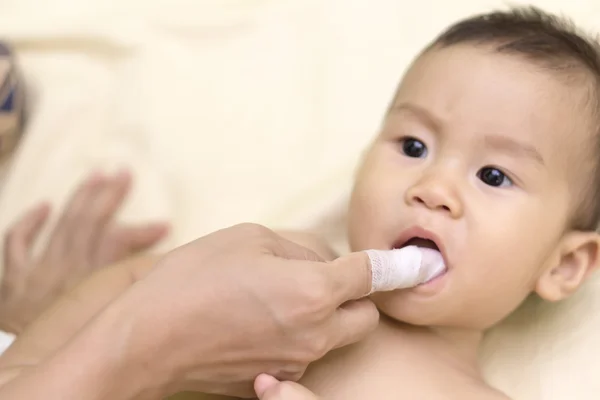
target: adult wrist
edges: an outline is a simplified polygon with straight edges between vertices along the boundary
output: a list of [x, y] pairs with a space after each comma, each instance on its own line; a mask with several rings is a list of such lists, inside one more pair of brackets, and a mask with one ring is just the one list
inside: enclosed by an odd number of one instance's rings
[[161, 376], [153, 373], [153, 369], [149, 362], [149, 356], [139, 351], [134, 325], [135, 319], [129, 309], [119, 302], [110, 305], [89, 324], [60, 352], [49, 361], [56, 366], [71, 364], [78, 371], [76, 375], [77, 379], [70, 378], [74, 386], [68, 391], [86, 399], [101, 400], [109, 399], [113, 400], [150, 399], [162, 398], [168, 391], [168, 375]]
[[169, 394], [170, 374], [160, 364], [160, 358], [156, 357], [155, 350], [147, 339], [153, 333], [139, 326], [137, 316], [139, 311], [124, 302], [117, 301], [105, 309], [81, 334], [80, 343], [74, 344], [74, 350], [78, 352], [77, 347], [95, 349], [100, 360], [90, 357], [90, 370], [98, 369], [96, 372], [101, 381], [109, 382], [112, 388], [110, 394], [105, 397], [110, 400], [151, 399], [161, 398]]
[[[178, 320], [177, 313], [182, 311], [177, 308], [177, 302], [161, 302], [151, 305], [146, 291], [133, 289], [120, 298], [108, 313], [114, 313], [121, 316], [117, 318], [126, 322], [119, 345], [126, 349], [124, 358], [121, 364], [131, 369], [136, 376], [141, 377], [138, 381], [137, 387], [160, 392], [163, 397], [183, 391], [191, 390], [207, 393], [221, 393], [224, 387], [213, 370], [221, 366], [214, 360], [220, 358], [221, 350], [217, 350], [221, 339], [214, 329], [208, 329], [203, 333], [195, 332], [193, 339], [187, 336], [187, 331], [181, 331], [181, 325], [171, 323]], [[205, 307], [208, 311], [214, 307], [210, 300], [203, 304], [193, 304], [198, 309]], [[204, 324], [210, 324], [208, 317]], [[190, 338], [194, 341], [186, 345]]]
[[85, 399], [92, 400], [137, 400], [162, 398], [167, 391], [166, 380], [147, 374], [143, 359], [136, 359], [129, 350], [131, 339], [131, 326], [127, 319], [128, 315], [119, 307], [109, 307], [92, 321], [61, 349], [52, 356], [41, 362], [27, 366], [10, 378], [3, 381], [0, 390], [0, 398], [31, 399], [59, 398], [65, 400]]

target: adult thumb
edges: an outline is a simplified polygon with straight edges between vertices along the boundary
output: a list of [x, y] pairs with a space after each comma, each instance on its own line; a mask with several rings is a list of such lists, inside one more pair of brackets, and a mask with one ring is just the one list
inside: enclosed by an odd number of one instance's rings
[[296, 383], [290, 382], [281, 382], [269, 375], [263, 374], [256, 378], [254, 388], [259, 400], [318, 400], [318, 397], [302, 386]]

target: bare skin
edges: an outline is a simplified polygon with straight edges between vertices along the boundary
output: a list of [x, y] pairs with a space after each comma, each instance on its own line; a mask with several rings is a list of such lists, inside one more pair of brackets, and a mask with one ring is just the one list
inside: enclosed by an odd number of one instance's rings
[[[131, 259], [97, 272], [60, 299], [33, 322], [0, 359], [0, 398], [42, 398], [46, 394], [51, 397], [72, 398], [119, 399], [156, 399], [184, 390], [244, 396], [251, 395], [253, 379], [262, 371], [268, 371], [281, 379], [298, 379], [309, 364], [331, 350], [358, 341], [377, 326], [378, 314], [372, 302], [362, 299], [370, 290], [370, 266], [366, 255], [358, 253], [330, 264], [324, 263], [322, 256], [263, 227], [244, 224], [213, 233], [172, 251], [158, 259]], [[203, 301], [209, 292], [220, 293], [237, 285], [229, 302]], [[231, 311], [242, 317], [233, 319], [244, 325], [237, 329], [218, 330], [231, 325]], [[232, 337], [232, 351], [224, 355], [221, 348], [226, 336]], [[207, 329], [207, 320], [218, 329]], [[231, 243], [245, 243], [232, 250]], [[195, 345], [197, 354], [189, 354]], [[355, 275], [344, 272], [355, 269]], [[241, 336], [236, 333], [240, 330], [247, 333]]]
[[[285, 386], [296, 399], [343, 399], [347, 400], [421, 398], [432, 400], [499, 400], [508, 398], [484, 382], [476, 359], [483, 333], [512, 312], [532, 292], [549, 301], [559, 301], [572, 295], [599, 265], [600, 236], [596, 233], [572, 230], [569, 224], [583, 180], [576, 161], [582, 157], [578, 144], [590, 139], [586, 119], [581, 117], [583, 94], [526, 61], [473, 46], [456, 46], [444, 50], [435, 49], [420, 58], [407, 74], [381, 132], [367, 154], [357, 176], [350, 209], [348, 235], [352, 251], [393, 248], [406, 232], [433, 236], [449, 267], [445, 274], [432, 282], [412, 289], [378, 294], [372, 298], [382, 316], [378, 328], [359, 343], [333, 351], [310, 366], [299, 382], [313, 394], [295, 386]], [[334, 257], [318, 239], [288, 235], [331, 261]], [[181, 394], [176, 399], [223, 399], [199, 394]], [[20, 365], [13, 352], [5, 368]], [[262, 397], [286, 400], [280, 392]], [[115, 280], [126, 286], [128, 280]]]
[[[478, 370], [476, 356], [472, 350], [479, 343], [480, 336], [473, 337], [471, 342], [465, 344], [464, 349], [457, 349], [456, 343], [438, 335], [434, 330], [419, 328], [403, 324], [386, 317], [381, 317], [378, 329], [360, 342], [331, 352], [320, 360], [312, 364], [299, 382], [305, 388], [313, 393], [304, 392], [302, 387], [293, 386], [281, 388], [275, 393], [268, 393], [260, 400], [309, 400], [360, 399], [373, 398], [382, 399], [423, 398], [434, 400], [509, 400], [508, 397], [486, 385]], [[223, 400], [232, 398], [195, 393], [183, 393], [171, 397], [170, 400]], [[289, 239], [300, 239], [304, 245], [319, 243], [318, 248], [324, 249], [328, 246], [317, 238], [301, 233], [286, 233]]]
[[[333, 400], [424, 398], [430, 400], [498, 400], [509, 398], [485, 383], [476, 358], [484, 332], [516, 309], [532, 292], [549, 301], [559, 301], [572, 295], [599, 265], [600, 236], [595, 232], [573, 230], [569, 224], [585, 181], [581, 172], [581, 149], [576, 145], [591, 139], [588, 119], [580, 115], [585, 108], [585, 90], [574, 90], [555, 76], [520, 58], [497, 54], [484, 47], [462, 45], [430, 51], [416, 61], [401, 84], [391, 110], [358, 171], [349, 212], [349, 242], [352, 251], [401, 247], [407, 235], [432, 240], [443, 254], [449, 270], [440, 278], [414, 289], [381, 293], [371, 296], [382, 316], [377, 330], [359, 343], [334, 351], [311, 365], [299, 383], [322, 399]], [[209, 399], [190, 395], [179, 399]], [[290, 399], [299, 393], [290, 388]]]

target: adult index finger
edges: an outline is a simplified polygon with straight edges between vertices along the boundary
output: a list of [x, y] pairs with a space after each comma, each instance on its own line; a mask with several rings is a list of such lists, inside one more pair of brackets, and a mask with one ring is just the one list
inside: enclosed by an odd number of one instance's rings
[[328, 271], [334, 283], [334, 295], [340, 304], [344, 302], [361, 298], [376, 292], [410, 288], [431, 280], [445, 271], [444, 261], [441, 255], [434, 250], [421, 248], [414, 246], [409, 246], [401, 249], [387, 250], [369, 250], [362, 252], [352, 253], [346, 256], [339, 258], [331, 263], [333, 268]]

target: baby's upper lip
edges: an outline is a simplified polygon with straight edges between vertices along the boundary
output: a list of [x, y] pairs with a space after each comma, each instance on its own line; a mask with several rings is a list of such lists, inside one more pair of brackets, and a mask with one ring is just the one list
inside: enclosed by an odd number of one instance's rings
[[444, 260], [447, 269], [449, 266], [446, 250], [444, 244], [437, 234], [420, 226], [413, 226], [401, 232], [398, 238], [393, 244], [392, 248], [400, 248], [413, 238], [419, 238], [423, 239], [430, 240], [437, 246]]

